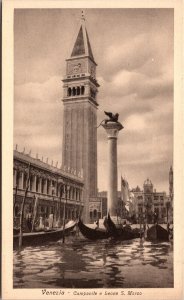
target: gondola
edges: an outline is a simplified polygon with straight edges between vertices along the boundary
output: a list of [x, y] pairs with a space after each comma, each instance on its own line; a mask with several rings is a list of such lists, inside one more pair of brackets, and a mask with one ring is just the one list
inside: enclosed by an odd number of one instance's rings
[[[52, 229], [39, 231], [37, 232], [23, 233], [22, 238], [22, 246], [30, 246], [44, 244], [46, 243], [60, 240], [63, 236], [63, 227], [59, 228], [54, 228]], [[65, 226], [65, 235], [68, 235], [74, 228], [76, 226], [76, 222], [74, 221], [69, 221]], [[13, 247], [16, 248], [18, 247], [19, 241], [19, 234], [17, 234], [13, 236]]]
[[132, 229], [130, 225], [128, 225], [117, 227], [112, 220], [109, 214], [108, 214], [106, 223], [106, 227], [111, 236], [116, 239], [121, 240], [129, 240], [137, 238], [141, 237], [140, 236], [140, 230], [136, 228], [137, 229]]
[[152, 241], [157, 241], [155, 240], [162, 241], [169, 241], [169, 232], [161, 226], [157, 224], [154, 224], [154, 225], [150, 227], [147, 231], [147, 240]]
[[80, 218], [79, 217], [78, 226], [78, 227], [83, 236], [91, 240], [106, 239], [110, 237], [111, 236], [109, 232], [108, 231], [104, 229], [100, 229], [98, 228], [94, 229], [90, 228], [84, 224]]
[[91, 240], [106, 239], [110, 237], [115, 239], [122, 240], [129, 240], [140, 237], [140, 233], [139, 230], [132, 229], [131, 227], [127, 225], [126, 227], [121, 228], [117, 228], [116, 226], [110, 217], [109, 213], [107, 217], [105, 220], [104, 225], [106, 229], [96, 228], [97, 229], [90, 228], [87, 226], [79, 219], [78, 225], [79, 229], [83, 236]]

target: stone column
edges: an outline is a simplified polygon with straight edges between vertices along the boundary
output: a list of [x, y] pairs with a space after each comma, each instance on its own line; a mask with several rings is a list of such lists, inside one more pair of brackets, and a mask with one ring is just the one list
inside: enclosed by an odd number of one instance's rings
[[17, 185], [17, 171], [18, 170], [14, 169], [13, 183], [13, 187], [16, 187]]
[[79, 201], [78, 192], [78, 188], [76, 188], [76, 201]]
[[47, 194], [47, 178], [45, 178], [44, 181], [44, 194]]
[[23, 189], [24, 189], [24, 171], [22, 171], [21, 176], [21, 183], [20, 188]]
[[37, 179], [37, 175], [34, 175], [33, 187], [33, 191], [36, 192], [36, 185]]
[[42, 181], [42, 177], [41, 176], [38, 178], [39, 182], [38, 192], [41, 193], [42, 193], [42, 183], [43, 185]]
[[50, 195], [51, 195], [51, 180], [49, 179], [47, 179], [47, 194]]
[[108, 173], [107, 200], [107, 204], [108, 212], [109, 212], [111, 216], [117, 216], [118, 203], [117, 190], [117, 139], [119, 131], [124, 127], [119, 123], [117, 122], [109, 122], [106, 124], [102, 124], [102, 125], [106, 131], [107, 135], [108, 143]]

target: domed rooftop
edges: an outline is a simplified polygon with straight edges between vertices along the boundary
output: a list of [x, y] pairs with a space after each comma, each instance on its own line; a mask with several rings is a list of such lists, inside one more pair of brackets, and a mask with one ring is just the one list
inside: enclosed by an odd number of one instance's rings
[[144, 186], [153, 186], [153, 185], [150, 179], [148, 177], [144, 182]]

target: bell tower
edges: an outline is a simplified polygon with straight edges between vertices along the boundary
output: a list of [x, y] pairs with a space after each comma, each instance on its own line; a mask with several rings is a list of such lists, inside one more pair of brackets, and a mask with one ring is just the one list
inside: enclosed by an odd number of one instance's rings
[[89, 219], [89, 198], [97, 195], [97, 109], [98, 105], [97, 100], [97, 94], [99, 85], [96, 79], [96, 67], [97, 65], [94, 59], [86, 27], [83, 11], [78, 32], [71, 55], [66, 61], [66, 75], [63, 80], [64, 85], [63, 86], [64, 91], [63, 99], [64, 107], [63, 132], [62, 166], [69, 170], [73, 170], [77, 172], [77, 174], [82, 172], [84, 180], [84, 184], [83, 199], [84, 203], [83, 220], [88, 223]]

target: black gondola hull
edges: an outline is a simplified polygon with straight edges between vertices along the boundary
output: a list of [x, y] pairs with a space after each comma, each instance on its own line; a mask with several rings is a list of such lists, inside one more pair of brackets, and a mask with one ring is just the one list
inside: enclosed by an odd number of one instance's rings
[[107, 228], [112, 237], [119, 240], [129, 240], [137, 238], [141, 237], [140, 236], [140, 230], [136, 229], [133, 229], [129, 226], [128, 225], [123, 227], [118, 228], [114, 223], [110, 217], [109, 213], [107, 219], [106, 224]]
[[106, 239], [110, 237], [110, 233], [105, 230], [101, 229], [96, 229], [90, 228], [87, 226], [79, 219], [78, 226], [78, 227], [80, 231], [84, 237], [91, 240]]
[[161, 226], [157, 224], [156, 224], [152, 226], [147, 230], [147, 240], [154, 241], [158, 240], [161, 241], [168, 241], [169, 239], [169, 235], [168, 231]]
[[[47, 242], [52, 242], [60, 240], [63, 236], [63, 228], [58, 228], [60, 229], [55, 229], [47, 231], [34, 232], [30, 233], [23, 233], [22, 238], [22, 246], [34, 246], [49, 243]], [[65, 231], [65, 235], [68, 235], [73, 230], [76, 225], [76, 222], [73, 222], [70, 226], [66, 224]], [[13, 246], [15, 250], [18, 247], [19, 243], [19, 235], [14, 235], [13, 240]]]
[[136, 230], [129, 228], [131, 227], [123, 228], [117, 228], [116, 226], [111, 219], [109, 214], [105, 223], [106, 230], [97, 228], [97, 229], [90, 228], [87, 226], [79, 219], [78, 225], [79, 229], [83, 236], [90, 240], [107, 239], [111, 237], [112, 238], [120, 240], [129, 240], [140, 237], [140, 233], [139, 230], [136, 229]]

